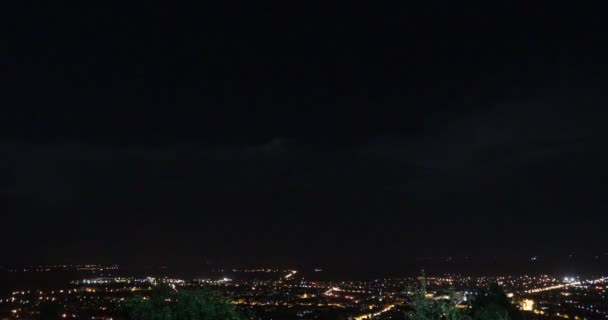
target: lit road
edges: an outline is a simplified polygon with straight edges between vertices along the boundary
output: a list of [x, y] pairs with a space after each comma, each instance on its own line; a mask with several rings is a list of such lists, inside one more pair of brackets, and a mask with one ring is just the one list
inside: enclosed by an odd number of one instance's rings
[[574, 286], [576, 286], [584, 284], [593, 284], [602, 283], [608, 280], [608, 277], [603, 277], [594, 280], [582, 281], [571, 282], [559, 285], [552, 286], [527, 290], [526, 289], [525, 293], [536, 293], [549, 291], [553, 290], [562, 289]]
[[373, 313], [366, 314], [352, 318], [355, 320], [364, 320], [368, 318], [377, 316], [382, 314], [391, 310], [395, 307], [394, 303], [393, 305], [390, 305], [383, 309], [377, 312]]
[[343, 290], [337, 287], [332, 287], [334, 288], [331, 288], [325, 292], [324, 291], [324, 295], [328, 296], [332, 296], [334, 291], [337, 292], [339, 292]]

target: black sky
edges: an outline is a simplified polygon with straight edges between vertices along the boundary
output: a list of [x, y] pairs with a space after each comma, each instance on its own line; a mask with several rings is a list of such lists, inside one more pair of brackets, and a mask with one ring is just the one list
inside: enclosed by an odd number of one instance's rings
[[0, 186], [2, 262], [138, 262], [201, 261], [204, 257], [240, 263], [310, 263], [355, 264], [365, 260], [393, 264], [422, 256], [511, 254], [515, 251], [524, 255], [575, 252], [606, 252], [605, 227], [606, 132], [606, 47], [603, 40], [603, 21], [594, 8], [572, 8], [554, 3], [517, 5], [502, 1], [475, 8], [439, 0], [419, 5], [376, 6], [288, 3], [185, 7], [152, 4], [115, 6], [83, 4], [70, 6], [53, 3], [7, 9], [6, 43], [1, 54]]

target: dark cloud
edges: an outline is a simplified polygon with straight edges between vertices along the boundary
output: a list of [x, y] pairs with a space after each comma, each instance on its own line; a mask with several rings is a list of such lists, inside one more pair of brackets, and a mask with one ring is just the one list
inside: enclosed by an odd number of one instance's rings
[[358, 266], [365, 260], [390, 264], [422, 256], [449, 254], [531, 252], [558, 250], [593, 250], [606, 247], [601, 235], [606, 222], [603, 189], [606, 177], [605, 126], [606, 51], [602, 9], [575, 17], [573, 6], [494, 3], [474, 8], [434, 1], [427, 3], [334, 6], [286, 2], [275, 7], [204, 4], [204, 8], [128, 5], [30, 6], [10, 11], [8, 40], [0, 56], [0, 142], [0, 208], [7, 216], [0, 225], [0, 259], [31, 262], [69, 260], [93, 262], [201, 260], [201, 256], [254, 262], [321, 261]]
[[[106, 145], [76, 142], [41, 144], [5, 144], [2, 149], [2, 197], [8, 211], [14, 213], [10, 229], [2, 235], [3, 244], [15, 236], [27, 234], [32, 240], [7, 256], [23, 258], [22, 249], [34, 250], [38, 256], [91, 257], [89, 250], [95, 250], [100, 257], [126, 257], [130, 251], [148, 252], [151, 257], [198, 257], [205, 254], [245, 260], [255, 257], [262, 260], [301, 259], [354, 259], [361, 250], [376, 250], [377, 256], [396, 250], [410, 251], [411, 255], [444, 252], [474, 252], [511, 245], [528, 246], [530, 251], [551, 243], [570, 248], [600, 248], [602, 243], [597, 235], [605, 221], [601, 213], [607, 207], [601, 189], [606, 177], [606, 154], [601, 146], [605, 133], [603, 110], [590, 106], [574, 108], [569, 100], [543, 98], [509, 103], [448, 118], [428, 117], [423, 129], [411, 135], [379, 135], [345, 143], [276, 137], [261, 143], [231, 144], [169, 143], [157, 145]], [[562, 237], [575, 219], [589, 231], [575, 239]], [[445, 244], [445, 237], [459, 239], [456, 243]], [[389, 261], [412, 258], [397, 256]]]

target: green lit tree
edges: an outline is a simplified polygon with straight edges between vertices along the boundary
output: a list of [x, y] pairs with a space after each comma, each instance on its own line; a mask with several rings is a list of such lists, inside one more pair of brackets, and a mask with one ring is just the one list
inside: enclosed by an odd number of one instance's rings
[[128, 302], [126, 312], [129, 320], [241, 320], [242, 317], [233, 304], [219, 294], [215, 292], [207, 290], [187, 291], [176, 291], [165, 285], [159, 285], [154, 288], [149, 298], [135, 297]]
[[427, 292], [427, 286], [425, 277], [423, 273], [419, 286], [414, 289], [414, 293], [409, 304], [413, 310], [408, 313], [408, 318], [412, 320], [524, 320], [523, 315], [511, 302], [506, 295], [503, 289], [497, 284], [490, 285], [487, 289], [481, 290], [477, 296], [473, 301], [469, 310], [465, 310], [458, 308], [458, 303], [451, 291], [449, 299], [441, 300], [428, 299], [426, 296]]
[[412, 309], [407, 315], [410, 320], [470, 320], [470, 317], [462, 310], [458, 307], [458, 303], [454, 297], [453, 291], [450, 291], [449, 299], [443, 300], [428, 299], [426, 296], [427, 294], [427, 281], [423, 272], [419, 285], [413, 290], [413, 295], [409, 303]]

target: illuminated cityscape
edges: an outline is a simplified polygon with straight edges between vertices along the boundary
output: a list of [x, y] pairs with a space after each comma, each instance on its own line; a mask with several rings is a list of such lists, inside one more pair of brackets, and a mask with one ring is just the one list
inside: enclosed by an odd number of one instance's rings
[[584, 1], [456, 1], [452, 0], [350, 1], [30, 1], [4, 1], [0, 75], [0, 320], [608, 320], [608, 17], [604, 2]]
[[[193, 290], [199, 288], [208, 288], [221, 293], [241, 310], [246, 311], [251, 319], [303, 319], [350, 319], [363, 320], [372, 317], [376, 319], [406, 319], [406, 313], [411, 307], [409, 301], [414, 289], [421, 282], [421, 276], [385, 278], [362, 280], [326, 280], [314, 279], [324, 272], [319, 269], [303, 270], [275, 268], [235, 268], [212, 271], [208, 277], [179, 278], [164, 276], [116, 276], [124, 271], [117, 265], [63, 265], [55, 266], [37, 265], [4, 270], [5, 273], [41, 273], [59, 275], [70, 272], [76, 279], [63, 283], [58, 282], [41, 290], [34, 285], [4, 293], [0, 298], [0, 320], [36, 319], [45, 305], [51, 303], [60, 307], [62, 319], [126, 319], [123, 310], [128, 301], [135, 296], [148, 296], [151, 289], [164, 283], [176, 290]], [[578, 277], [572, 276], [561, 278], [549, 275], [489, 276], [468, 276], [453, 274], [427, 275], [424, 280], [428, 286], [427, 299], [436, 300], [447, 299], [450, 291], [457, 297], [459, 307], [466, 309], [483, 288], [495, 283], [502, 287], [513, 304], [523, 312], [527, 319], [608, 319], [608, 277]]]

